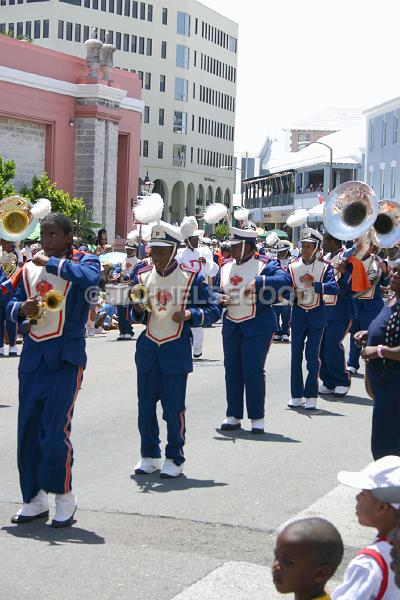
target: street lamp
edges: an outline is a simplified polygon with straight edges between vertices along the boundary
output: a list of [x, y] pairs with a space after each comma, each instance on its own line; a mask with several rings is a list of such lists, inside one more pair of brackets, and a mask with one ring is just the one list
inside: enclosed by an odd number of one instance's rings
[[144, 180], [142, 184], [142, 192], [144, 192], [147, 196], [147, 194], [151, 194], [153, 190], [155, 183], [150, 180], [148, 171], [146, 171], [145, 179]]
[[329, 179], [329, 190], [327, 191], [331, 192], [333, 188], [333, 151], [332, 147], [325, 143], [319, 141], [315, 141], [311, 143], [314, 144], [318, 144], [324, 146], [329, 149], [330, 156], [329, 165], [330, 172]]

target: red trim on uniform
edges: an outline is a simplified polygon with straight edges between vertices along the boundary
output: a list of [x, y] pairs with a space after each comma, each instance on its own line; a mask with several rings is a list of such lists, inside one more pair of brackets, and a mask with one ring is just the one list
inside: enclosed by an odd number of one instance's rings
[[65, 467], [66, 471], [64, 487], [64, 493], [67, 494], [72, 490], [70, 490], [71, 472], [71, 468], [72, 446], [69, 440], [70, 436], [70, 427], [72, 419], [72, 413], [77, 396], [79, 391], [81, 387], [82, 376], [83, 372], [83, 367], [79, 367], [76, 385], [76, 389], [74, 395], [73, 400], [68, 410], [67, 415], [67, 420], [63, 430], [65, 435], [64, 442], [67, 447], [67, 456], [66, 463]]
[[[185, 410], [184, 410], [180, 413], [179, 417], [181, 421], [181, 423], [180, 436], [184, 443], [185, 443]], [[183, 451], [181, 448], [181, 454], [183, 457]]]
[[343, 341], [350, 331], [353, 323], [353, 319], [350, 319], [348, 326], [342, 339], [340, 343], [343, 349], [344, 365], [344, 372], [345, 372], [349, 382], [349, 385], [351, 385], [351, 375], [350, 373], [347, 369], [345, 350], [342, 343]]
[[[378, 564], [382, 571], [382, 581], [376, 600], [382, 600], [386, 592], [388, 586], [389, 576], [389, 571], [387, 563], [379, 552], [373, 549], [369, 548], [365, 548], [358, 552], [356, 556], [360, 556], [365, 555], [372, 557]], [[385, 541], [383, 538], [377, 541]]]
[[[256, 311], [257, 298], [252, 304], [252, 312], [250, 316], [246, 316], [238, 319], [237, 318], [233, 318], [229, 313], [229, 308], [228, 306], [227, 317], [230, 321], [237, 323], [248, 320], [254, 318]], [[257, 273], [256, 277], [260, 275], [265, 266], [265, 264], [261, 264]], [[266, 285], [266, 277], [264, 274], [264, 288]], [[222, 281], [222, 272], [221, 274], [221, 283]]]

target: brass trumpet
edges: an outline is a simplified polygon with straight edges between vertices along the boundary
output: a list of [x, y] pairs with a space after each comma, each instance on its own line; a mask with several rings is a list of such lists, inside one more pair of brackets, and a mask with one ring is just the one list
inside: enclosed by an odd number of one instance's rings
[[149, 298], [149, 294], [148, 290], [146, 286], [142, 284], [137, 284], [132, 287], [130, 294], [131, 304], [142, 306], [145, 311], [151, 312], [151, 308]]
[[54, 289], [47, 292], [39, 302], [38, 309], [38, 313], [34, 315], [29, 317], [29, 320], [37, 322], [45, 316], [46, 312], [58, 312], [62, 310], [65, 301], [65, 297], [62, 293]]

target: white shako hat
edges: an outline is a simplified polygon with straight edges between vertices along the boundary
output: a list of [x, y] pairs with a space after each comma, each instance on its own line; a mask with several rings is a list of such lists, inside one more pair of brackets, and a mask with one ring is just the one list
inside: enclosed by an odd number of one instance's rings
[[153, 226], [151, 231], [150, 246], [160, 246], [162, 247], [171, 246], [175, 247], [180, 245], [184, 238], [183, 237], [179, 228], [165, 222], [161, 221]]
[[318, 231], [311, 228], [303, 228], [300, 234], [300, 244], [304, 242], [310, 242], [319, 245], [322, 243], [323, 239], [323, 235]]
[[198, 229], [198, 224], [196, 218], [193, 216], [185, 216], [183, 220], [180, 228], [181, 234], [185, 240], [191, 237], [203, 237], [204, 231]]
[[140, 233], [139, 229], [137, 229], [132, 231], [128, 234], [127, 239], [125, 244], [125, 248], [137, 248], [140, 242]]
[[242, 242], [246, 242], [250, 243], [255, 244], [258, 236], [256, 229], [253, 225], [247, 224], [246, 228], [242, 229], [235, 227], [230, 227], [229, 232], [230, 230], [230, 236], [229, 241], [231, 245], [233, 245]]

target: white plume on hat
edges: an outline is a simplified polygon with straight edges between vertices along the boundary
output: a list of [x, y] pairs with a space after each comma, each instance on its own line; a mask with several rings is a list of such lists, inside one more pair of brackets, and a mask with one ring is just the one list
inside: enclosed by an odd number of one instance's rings
[[161, 196], [156, 193], [147, 196], [139, 197], [138, 202], [134, 209], [134, 212], [136, 220], [142, 223], [148, 224], [152, 222], [157, 222], [161, 220], [162, 215], [164, 207], [164, 202]]
[[50, 213], [52, 208], [51, 203], [48, 199], [42, 198], [37, 200], [30, 210], [31, 214], [34, 219], [42, 219]]
[[247, 222], [249, 218], [249, 210], [244, 208], [238, 208], [234, 213], [234, 218], [238, 221], [242, 221]]
[[209, 224], [216, 224], [223, 219], [227, 217], [228, 211], [227, 207], [220, 203], [214, 203], [206, 208], [204, 215], [205, 222]]
[[139, 229], [135, 229], [128, 233], [127, 237], [127, 241], [130, 241], [134, 243], [135, 244], [139, 244], [139, 238], [140, 234]]
[[279, 242], [279, 238], [275, 231], [273, 232], [267, 236], [265, 241], [267, 246], [269, 247], [273, 247], [274, 246]]
[[186, 239], [195, 235], [198, 234], [198, 224], [194, 216], [187, 216], [183, 219], [180, 230], [182, 235], [184, 239]]
[[307, 222], [308, 215], [308, 211], [305, 209], [297, 209], [289, 216], [285, 224], [292, 228], [301, 226], [302, 225]]
[[308, 210], [308, 215], [311, 216], [322, 216], [324, 212], [324, 204], [322, 203], [315, 206]]

